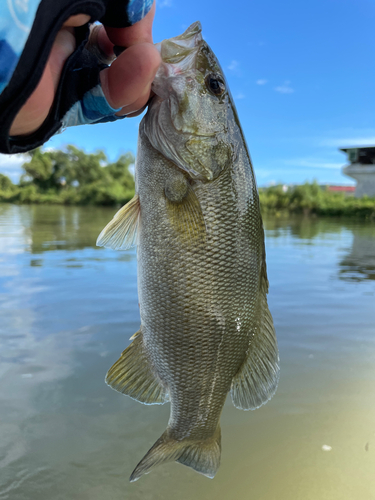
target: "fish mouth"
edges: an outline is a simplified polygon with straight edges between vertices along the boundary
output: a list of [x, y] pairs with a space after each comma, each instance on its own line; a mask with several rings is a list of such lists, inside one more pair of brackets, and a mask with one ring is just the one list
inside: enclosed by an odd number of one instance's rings
[[169, 87], [167, 80], [187, 73], [195, 69], [196, 57], [198, 53], [200, 46], [203, 41], [201, 23], [197, 21], [187, 28], [183, 34], [170, 39], [164, 40], [154, 45], [161, 54], [161, 63], [152, 84], [152, 91], [156, 94], [165, 99], [169, 96]]
[[202, 29], [200, 21], [196, 21], [186, 29], [184, 33], [180, 35], [155, 44], [155, 46], [160, 53], [163, 62], [165, 63], [174, 65], [182, 62], [182, 61], [195, 53], [203, 39], [202, 36]]

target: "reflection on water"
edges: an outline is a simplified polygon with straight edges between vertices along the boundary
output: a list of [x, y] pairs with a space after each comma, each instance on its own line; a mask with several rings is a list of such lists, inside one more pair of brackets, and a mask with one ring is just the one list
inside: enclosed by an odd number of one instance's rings
[[338, 264], [340, 278], [347, 280], [360, 281], [364, 279], [375, 280], [375, 223], [370, 222], [366, 223], [350, 220], [338, 221], [333, 219], [303, 218], [296, 218], [289, 220], [274, 218], [266, 221], [266, 226], [268, 230], [268, 235], [274, 238], [281, 237], [286, 231], [290, 234], [302, 240], [307, 244], [314, 244], [315, 238], [324, 239], [326, 234], [330, 239], [333, 234], [347, 234], [346, 240], [352, 240], [350, 251], [344, 253], [344, 257]]
[[340, 272], [341, 276], [345, 279], [358, 281], [365, 279], [375, 280], [375, 226], [368, 227], [357, 227], [353, 228], [353, 241], [351, 250], [340, 264], [341, 269]]
[[144, 406], [109, 389], [103, 382], [105, 372], [118, 357], [139, 325], [136, 283], [136, 251], [118, 252], [95, 248], [96, 237], [114, 213], [113, 209], [0, 205], [0, 500], [46, 500], [199, 499], [226, 500], [230, 498], [271, 500], [375, 498], [375, 351], [374, 326], [375, 226], [367, 223], [318, 219], [269, 219], [265, 220], [271, 307], [279, 339], [282, 372], [279, 390], [271, 402], [255, 412], [240, 412], [227, 401], [222, 418], [223, 451], [222, 465], [216, 478], [211, 481], [178, 464], [167, 464], [133, 484], [128, 484], [128, 477], [135, 464], [165, 428], [169, 413], [169, 406]]

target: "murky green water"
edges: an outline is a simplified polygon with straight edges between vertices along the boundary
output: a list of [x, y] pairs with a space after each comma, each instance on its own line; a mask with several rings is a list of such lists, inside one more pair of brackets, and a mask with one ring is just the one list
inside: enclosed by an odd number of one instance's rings
[[165, 429], [170, 406], [144, 406], [109, 389], [104, 382], [104, 374], [126, 346], [139, 325], [136, 283], [136, 251], [120, 252], [95, 248], [96, 236], [113, 214], [113, 210], [93, 208], [37, 207], [2, 205], [0, 209], [0, 500], [117, 500], [121, 499], [212, 500], [242, 499], [271, 500], [367, 500], [375, 497], [375, 226], [368, 223], [299, 219], [266, 221], [268, 269], [271, 287], [269, 299], [278, 335], [281, 358], [281, 378], [278, 392], [271, 402], [255, 412], [243, 412], [235, 409], [228, 400], [222, 415], [222, 465], [215, 479], [210, 480], [176, 463], [162, 466], [135, 483], [128, 483], [128, 477], [138, 461]]

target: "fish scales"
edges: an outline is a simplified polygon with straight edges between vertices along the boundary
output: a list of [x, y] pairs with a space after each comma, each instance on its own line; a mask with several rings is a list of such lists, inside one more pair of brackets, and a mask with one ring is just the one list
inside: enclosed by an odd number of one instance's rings
[[99, 236], [97, 243], [115, 248], [127, 248], [137, 236], [138, 279], [141, 327], [134, 340], [107, 374], [107, 383], [115, 389], [147, 404], [171, 402], [171, 411], [167, 429], [134, 470], [130, 480], [135, 480], [158, 464], [175, 460], [209, 477], [214, 476], [221, 462], [220, 416], [229, 390], [236, 406], [243, 409], [253, 409], [268, 401], [276, 390], [279, 370], [276, 338], [266, 299], [268, 288], [265, 259], [264, 236], [256, 184], [250, 158], [234, 105], [219, 63], [202, 37], [199, 23], [195, 23], [182, 35], [159, 45], [163, 62], [153, 84], [155, 95], [140, 126], [136, 167], [136, 198], [121, 210]]
[[[219, 179], [215, 190], [202, 188], [202, 193], [197, 193], [198, 198], [206, 201], [201, 203], [203, 215], [208, 225], [215, 225], [205, 242], [195, 245], [182, 246], [180, 237], [165, 217], [165, 206], [157, 201], [165, 198], [161, 189], [170, 173], [164, 158], [159, 154], [159, 161], [152, 153], [146, 139], [141, 137], [139, 156], [145, 154], [153, 161], [141, 162], [142, 168], [139, 172], [138, 191], [141, 202], [145, 199], [145, 211], [153, 215], [142, 226], [138, 249], [139, 275], [139, 290], [143, 339], [151, 361], [160, 379], [168, 386], [171, 398], [171, 412], [170, 429], [182, 439], [185, 434], [200, 436], [215, 431], [224, 401], [232, 380], [244, 358], [249, 340], [248, 326], [254, 312], [257, 282], [249, 279], [253, 268], [261, 265], [255, 248], [238, 258], [242, 246], [241, 239], [236, 237], [242, 230], [232, 210], [228, 210], [224, 217], [217, 218], [218, 204], [222, 210], [222, 197], [226, 197], [227, 190], [233, 194], [232, 183], [228, 174]], [[210, 418], [201, 421], [198, 408], [209, 406], [216, 409], [210, 413]], [[243, 328], [238, 331], [236, 319], [243, 308]], [[148, 209], [149, 202], [153, 207], [152, 211]], [[248, 225], [247, 217], [242, 223]], [[215, 385], [219, 385], [219, 390], [215, 391]], [[234, 334], [237, 341], [231, 341]], [[186, 428], [186, 418], [190, 422]]]

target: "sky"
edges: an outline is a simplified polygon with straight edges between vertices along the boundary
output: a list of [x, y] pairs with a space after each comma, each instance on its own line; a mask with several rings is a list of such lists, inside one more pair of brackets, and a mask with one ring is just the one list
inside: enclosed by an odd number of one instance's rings
[[[180, 34], [194, 21], [201, 20], [203, 35], [217, 56], [223, 68], [233, 95], [250, 152], [259, 186], [281, 183], [293, 184], [316, 180], [323, 184], [352, 184], [356, 182], [340, 173], [347, 158], [338, 148], [363, 145], [375, 145], [375, 39], [373, 35], [375, 22], [375, 3], [371, 0], [263, 0], [207, 1], [203, 0], [158, 0], [153, 34], [155, 42]], [[71, 143], [90, 152], [102, 148], [112, 161], [124, 151], [136, 152], [139, 117], [113, 123], [73, 127], [53, 137], [45, 146], [59, 148]], [[22, 158], [0, 155], [0, 171], [18, 180]]]

